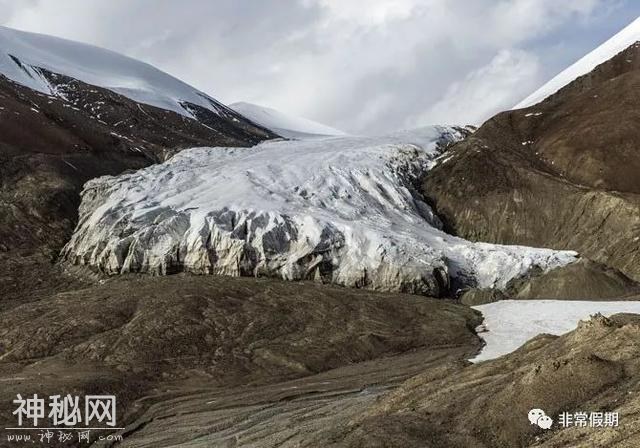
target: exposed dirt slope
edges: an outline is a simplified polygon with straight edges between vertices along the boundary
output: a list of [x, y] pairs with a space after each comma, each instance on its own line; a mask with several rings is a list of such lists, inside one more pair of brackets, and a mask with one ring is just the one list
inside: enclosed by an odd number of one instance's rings
[[581, 259], [576, 262], [563, 267], [552, 270], [546, 273], [535, 272], [527, 277], [511, 280], [504, 291], [484, 289], [471, 289], [461, 294], [460, 301], [470, 306], [488, 303], [503, 299], [546, 299], [569, 300], [636, 300], [640, 292], [640, 285], [617, 270], [586, 259]]

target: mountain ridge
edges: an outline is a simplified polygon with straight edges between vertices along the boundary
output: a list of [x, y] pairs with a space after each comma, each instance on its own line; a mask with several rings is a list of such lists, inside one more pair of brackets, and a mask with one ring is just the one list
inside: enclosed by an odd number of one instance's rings
[[544, 100], [553, 95], [568, 84], [580, 77], [587, 74], [593, 70], [599, 65], [604, 63], [636, 42], [640, 41], [640, 17], [639, 17], [595, 49], [590, 52], [568, 67], [516, 105], [513, 109], [519, 109], [529, 107]]
[[68, 76], [88, 84], [108, 89], [137, 102], [154, 106], [194, 118], [186, 104], [193, 104], [219, 114], [234, 116], [234, 112], [215, 99], [151, 65], [113, 51], [87, 44], [47, 35], [16, 30], [0, 26], [0, 73], [10, 79], [34, 90], [47, 94], [55, 94], [56, 88], [39, 70], [44, 69], [50, 72]]
[[[48, 259], [63, 246], [75, 224], [81, 186], [91, 178], [143, 167], [163, 160], [184, 148], [196, 146], [251, 146], [263, 140], [280, 137], [271, 131], [256, 124], [198, 91], [148, 65], [106, 50], [57, 38], [16, 31], [2, 27], [0, 31], [0, 172], [0, 235], [4, 252], [44, 253]], [[139, 71], [174, 87], [169, 94], [152, 97], [154, 84], [141, 79], [138, 84], [149, 89], [138, 89], [136, 93], [103, 87], [85, 82], [81, 78], [111, 86], [109, 74], [118, 73], [122, 76], [113, 79], [135, 84], [135, 76]], [[104, 74], [91, 74], [93, 70], [114, 60], [126, 62]], [[143, 103], [131, 99], [150, 92]], [[190, 94], [181, 97], [175, 95], [185, 91]], [[106, 54], [108, 60], [97, 63]], [[166, 108], [158, 107], [148, 103], [155, 103]], [[83, 66], [85, 56], [88, 66]]]

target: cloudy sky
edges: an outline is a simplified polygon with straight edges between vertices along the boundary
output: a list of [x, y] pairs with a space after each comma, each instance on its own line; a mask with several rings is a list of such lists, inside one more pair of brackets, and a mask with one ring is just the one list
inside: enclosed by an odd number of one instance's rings
[[640, 1], [633, 0], [183, 0], [0, 0], [0, 25], [49, 34], [90, 43], [115, 50], [150, 63], [178, 77], [226, 103], [246, 101], [274, 107], [288, 113], [307, 117], [351, 132], [371, 134], [434, 123], [478, 124], [499, 110], [509, 108], [557, 73], [640, 15]]

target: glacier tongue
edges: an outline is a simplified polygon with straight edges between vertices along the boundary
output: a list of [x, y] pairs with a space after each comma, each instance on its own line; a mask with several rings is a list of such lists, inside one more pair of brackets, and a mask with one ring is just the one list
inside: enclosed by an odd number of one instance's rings
[[524, 275], [532, 268], [551, 269], [574, 261], [576, 253], [469, 242], [440, 231], [440, 222], [412, 187], [437, 160], [439, 143], [461, 137], [454, 128], [432, 127], [382, 137], [335, 137], [316, 140], [266, 142], [252, 148], [197, 148], [185, 150], [164, 163], [114, 177], [107, 176], [88, 181], [83, 192], [78, 226], [62, 254], [68, 262], [90, 266], [109, 274], [132, 272], [163, 274], [184, 271], [198, 274], [261, 275], [291, 280], [311, 279], [335, 284], [438, 296], [449, 291], [451, 278], [459, 285], [503, 288], [510, 279]]

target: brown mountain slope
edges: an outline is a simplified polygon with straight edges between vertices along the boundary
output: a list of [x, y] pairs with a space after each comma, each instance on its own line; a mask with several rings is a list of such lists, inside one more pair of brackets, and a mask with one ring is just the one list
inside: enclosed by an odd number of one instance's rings
[[635, 44], [542, 102], [529, 108], [501, 113], [489, 120], [472, 136], [452, 148], [451, 157], [436, 166], [425, 180], [423, 190], [451, 231], [469, 239], [577, 250], [586, 256], [619, 269], [636, 280], [640, 277], [640, 129], [637, 124], [640, 120], [640, 44]]

